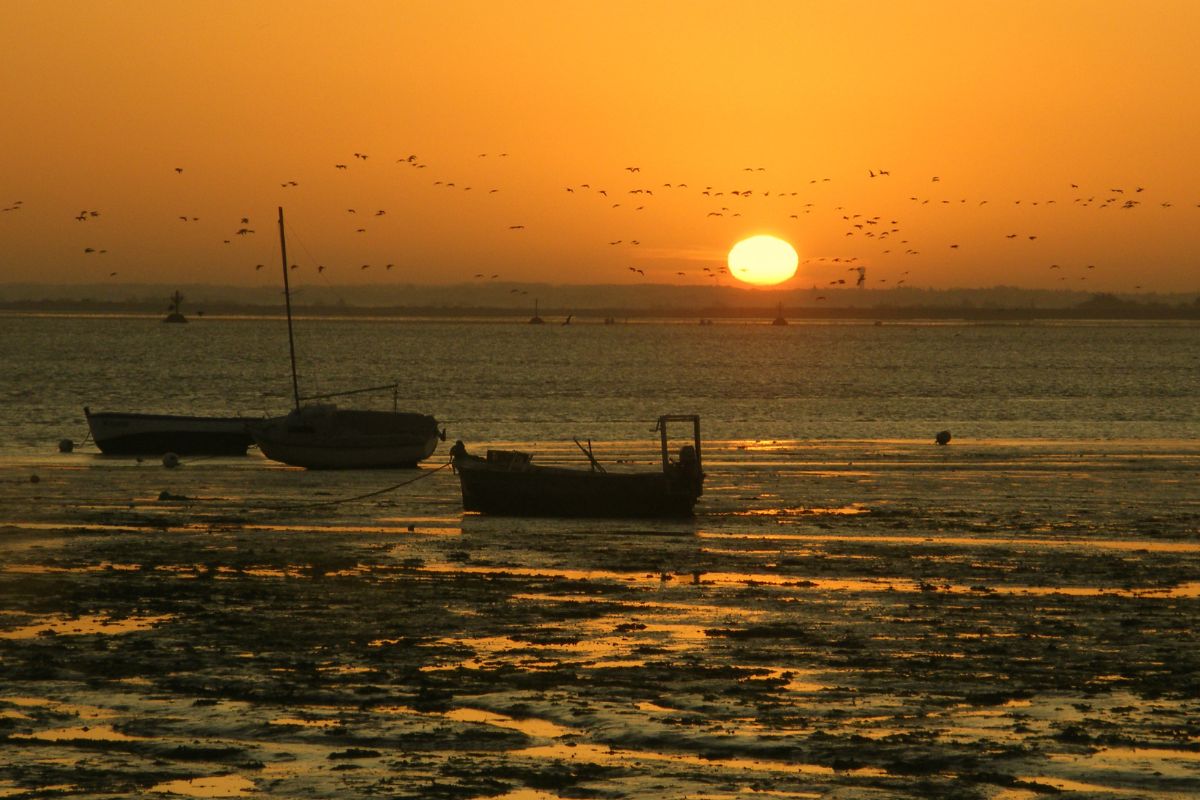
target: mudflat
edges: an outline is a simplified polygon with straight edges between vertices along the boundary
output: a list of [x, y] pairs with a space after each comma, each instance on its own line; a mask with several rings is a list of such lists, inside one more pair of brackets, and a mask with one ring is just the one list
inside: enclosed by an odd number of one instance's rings
[[0, 472], [0, 797], [133, 795], [329, 797], [564, 798], [900, 797], [1027, 798], [1042, 796], [1179, 798], [1200, 796], [1200, 444], [1188, 442], [1020, 443], [716, 442], [705, 451], [708, 481], [694, 521], [505, 519], [462, 514], [456, 476], [437, 461], [416, 472], [314, 473], [278, 467], [258, 457], [185, 460], [181, 467], [80, 455], [5, 461]]

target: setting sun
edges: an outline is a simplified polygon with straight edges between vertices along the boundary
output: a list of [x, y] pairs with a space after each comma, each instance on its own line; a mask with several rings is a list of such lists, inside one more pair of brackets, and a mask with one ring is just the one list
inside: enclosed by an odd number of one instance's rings
[[771, 235], [757, 235], [738, 242], [729, 252], [728, 263], [730, 274], [738, 280], [755, 285], [765, 286], [778, 284], [792, 277], [796, 272], [799, 260], [796, 250], [787, 242]]

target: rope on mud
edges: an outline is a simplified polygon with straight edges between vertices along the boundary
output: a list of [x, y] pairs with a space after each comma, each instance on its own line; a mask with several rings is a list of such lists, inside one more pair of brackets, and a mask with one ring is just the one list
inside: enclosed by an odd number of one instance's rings
[[254, 510], [284, 510], [294, 508], [306, 508], [319, 506], [334, 505], [356, 501], [380, 495], [411, 484], [428, 477], [450, 466], [452, 462], [448, 461], [433, 470], [424, 471], [419, 475], [396, 484], [374, 491], [350, 497], [330, 500], [295, 503], [280, 506], [260, 507]]

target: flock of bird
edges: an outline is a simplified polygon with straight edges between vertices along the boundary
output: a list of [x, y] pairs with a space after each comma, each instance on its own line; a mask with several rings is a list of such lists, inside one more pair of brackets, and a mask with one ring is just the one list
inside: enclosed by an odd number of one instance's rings
[[[932, 208], [995, 208], [1003, 205], [1046, 210], [1060, 205], [1058, 198], [997, 200], [946, 196], [941, 175], [924, 179], [931, 191], [907, 196], [909, 222], [902, 222], [896, 199], [888, 200], [888, 212], [850, 207], [833, 199], [855, 189], [852, 178], [811, 177], [797, 188], [764, 188], [771, 171], [762, 166], [741, 167], [747, 178], [734, 186], [682, 181], [649, 181], [641, 165], [632, 165], [561, 187], [573, 213], [614, 215], [603, 225], [620, 237], [601, 239], [610, 248], [639, 248], [646, 233], [629, 233], [654, 229], [655, 223], [638, 220], [650, 213], [695, 214], [695, 225], [714, 224], [726, 219], [749, 218], [756, 228], [771, 225], [785, 238], [803, 223], [793, 237], [811, 241], [814, 227], [820, 226], [823, 239], [835, 230], [841, 234], [843, 254], [806, 258], [808, 275], [824, 273], [827, 287], [851, 286], [838, 272], [854, 272], [853, 287], [909, 285], [911, 269], [899, 269], [907, 258], [915, 266], [925, 262], [914, 257], [941, 249], [940, 259], [966, 261], [962, 255], [981, 240], [975, 235], [969, 243], [939, 241], [911, 218]], [[1013, 256], [1028, 264], [1042, 257], [1061, 280], [1087, 281], [1097, 264], [1068, 264], [1053, 260], [1051, 246], [1029, 251], [1055, 231], [1056, 219], [1044, 217], [1036, 230], [1012, 230], [996, 235], [1014, 246], [1026, 245]], [[1168, 210], [1176, 204], [1167, 200], [1149, 201], [1146, 187], [1114, 187], [1090, 192], [1071, 182], [1069, 204], [1080, 209], [1134, 211], [1149, 205]], [[647, 256], [631, 266], [626, 255], [612, 258], [613, 267], [632, 280], [720, 280], [730, 274], [719, 255], [708, 264], [690, 269], [651, 270], [655, 256]], [[475, 188], [476, 182], [438, 172], [428, 161], [412, 153], [390, 161], [392, 167], [410, 170], [429, 191], [452, 191], [489, 196], [505, 193], [499, 184]], [[388, 210], [371, 204], [361, 215], [357, 207], [346, 208], [347, 231], [362, 236], [372, 233], [372, 223], [388, 218]], [[249, 215], [233, 215], [222, 245], [256, 235]], [[329, 168], [343, 175], [365, 166], [371, 155], [354, 151], [351, 160], [334, 161]], [[318, 263], [312, 266], [320, 277], [356, 266], [360, 273], [374, 268], [372, 263], [330, 266]], [[86, 208], [72, 215], [75, 222], [93, 226], [103, 219], [99, 209]], [[861, 175], [861, 181], [895, 180], [891, 169], [867, 168]], [[504, 226], [513, 236], [536, 228], [525, 220], [511, 220]], [[93, 243], [80, 248], [85, 257], [105, 257], [109, 249]], [[177, 222], [191, 226], [202, 221], [195, 213], [176, 213]], [[20, 199], [1, 209], [0, 213], [29, 212]], [[281, 191], [301, 187], [299, 179], [280, 180]], [[500, 273], [475, 273], [474, 281], [499, 280]], [[508, 153], [479, 153], [477, 159], [508, 159]], [[179, 165], [172, 169], [178, 180], [186, 180], [187, 169]], [[727, 241], [705, 232], [696, 239]], [[393, 270], [395, 261], [380, 265], [384, 273]], [[256, 272], [266, 266], [261, 262], [251, 265]]]

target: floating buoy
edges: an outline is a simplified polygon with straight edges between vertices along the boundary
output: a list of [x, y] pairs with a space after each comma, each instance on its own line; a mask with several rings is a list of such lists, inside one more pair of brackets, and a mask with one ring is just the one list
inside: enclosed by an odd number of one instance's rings
[[951, 439], [951, 432], [948, 430], [944, 430], [937, 433], [935, 439], [937, 445], [947, 445]]
[[162, 463], [164, 467], [173, 468], [179, 465], [179, 456], [172, 452], [167, 452], [162, 457]]
[[40, 479], [38, 475], [34, 474], [30, 476], [30, 482], [35, 484], [40, 482]]
[[58, 444], [59, 453], [69, 453], [73, 452], [74, 446], [74, 442], [70, 439], [61, 439]]

